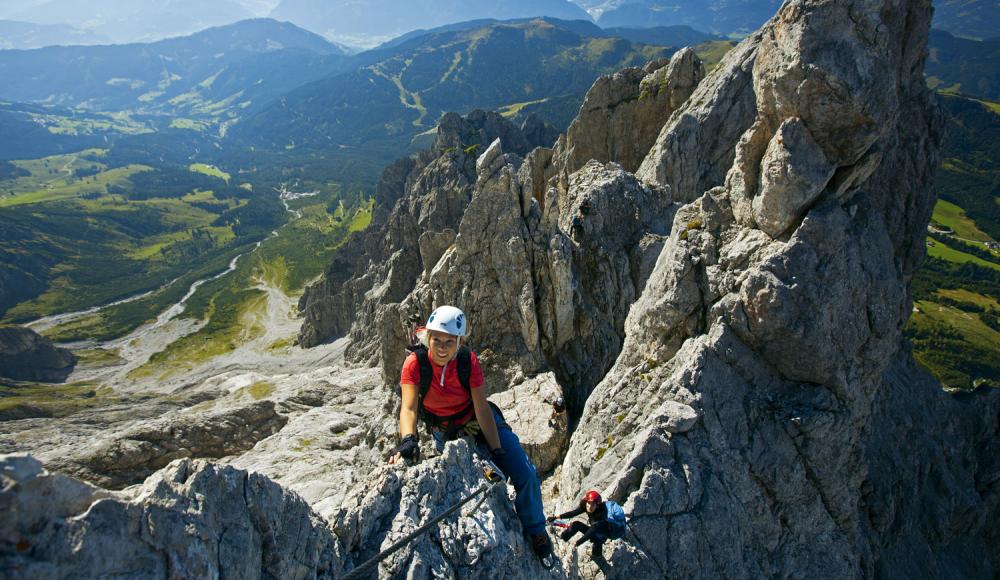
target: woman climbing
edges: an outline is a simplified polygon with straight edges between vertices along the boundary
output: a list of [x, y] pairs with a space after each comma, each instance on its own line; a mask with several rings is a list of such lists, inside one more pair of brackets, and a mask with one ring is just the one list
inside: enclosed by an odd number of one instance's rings
[[586, 513], [588, 518], [588, 524], [578, 521], [573, 521], [560, 535], [561, 540], [568, 541], [577, 533], [583, 534], [574, 545], [579, 546], [589, 540], [592, 542], [592, 556], [595, 560], [603, 558], [603, 544], [607, 539], [621, 537], [624, 533], [626, 522], [624, 512], [616, 502], [610, 501], [605, 502], [596, 490], [589, 490], [579, 504], [578, 507], [557, 516], [550, 516], [546, 521], [552, 523], [557, 519], [568, 519]]
[[469, 327], [464, 312], [453, 306], [441, 306], [431, 314], [424, 329], [417, 334], [422, 346], [415, 349], [404, 362], [400, 380], [402, 399], [399, 420], [400, 443], [388, 461], [393, 464], [401, 459], [419, 460], [417, 428], [418, 416], [428, 426], [436, 446], [440, 452], [446, 441], [453, 439], [461, 432], [475, 435], [477, 441], [489, 454], [492, 460], [512, 481], [516, 489], [515, 509], [536, 555], [544, 560], [552, 553], [552, 545], [546, 532], [540, 485], [535, 469], [525, 453], [518, 438], [506, 423], [498, 409], [487, 401], [483, 372], [476, 355], [460, 344]]

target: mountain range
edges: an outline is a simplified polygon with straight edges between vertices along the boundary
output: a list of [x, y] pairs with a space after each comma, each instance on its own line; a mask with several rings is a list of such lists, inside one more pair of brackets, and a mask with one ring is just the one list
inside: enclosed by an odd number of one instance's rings
[[933, 26], [959, 36], [981, 39], [1000, 38], [1000, 4], [994, 0], [934, 0], [935, 10]]
[[717, 34], [747, 33], [755, 29], [772, 16], [782, 4], [782, 0], [719, 0], [712, 2], [704, 2], [697, 0], [646, 0], [637, 2], [607, 3], [600, 5], [600, 14], [596, 21], [602, 27], [654, 26], [687, 25], [696, 29]]
[[146, 44], [81, 47], [50, 47], [29, 51], [0, 51], [0, 76], [21, 81], [0, 85], [0, 99], [25, 102], [36, 102], [105, 111], [131, 110], [186, 115], [221, 116], [229, 108], [247, 109], [264, 102], [291, 88], [336, 72], [346, 56], [342, 49], [318, 36], [289, 24], [265, 19], [258, 19], [206, 30], [193, 35]]
[[567, 0], [378, 0], [284, 0], [272, 11], [271, 17], [281, 20], [287, 20], [336, 40], [351, 44], [372, 46], [374, 39], [386, 40], [415, 29], [435, 27], [451, 23], [483, 18], [506, 19], [545, 16], [569, 20], [590, 19], [585, 10]]
[[390, 47], [357, 56], [354, 70], [302, 86], [240, 122], [231, 131], [238, 140], [260, 147], [279, 149], [290, 147], [341, 148], [382, 141], [401, 142], [434, 128], [441, 113], [448, 111], [466, 112], [474, 108], [497, 109], [509, 114], [568, 95], [581, 97], [598, 76], [628, 66], [640, 66], [649, 61], [671, 55], [672, 48], [634, 44], [619, 37], [610, 37], [594, 24], [543, 19], [489, 23], [467, 29], [433, 31]]
[[[219, 0], [208, 4], [194, 0], [136, 0], [123, 5], [117, 0], [8, 0], [0, 8], [0, 19], [21, 21], [20, 29], [0, 27], [0, 48], [30, 48], [58, 44], [93, 44], [97, 42], [147, 42], [191, 33], [253, 17], [265, 16], [290, 22], [318, 34], [353, 46], [369, 48], [408, 32], [477, 19], [505, 19], [544, 16], [566, 19], [592, 20], [604, 28], [688, 25], [705, 33], [742, 36], [773, 16], [782, 0], [717, 0], [709, 3], [690, 0], [473, 0], [468, 1], [396, 0]], [[935, 0], [934, 26], [961, 37], [983, 39], [998, 36], [996, 23], [1000, 21], [1000, 6], [987, 0]], [[26, 24], [59, 25], [71, 27], [22, 30]]]

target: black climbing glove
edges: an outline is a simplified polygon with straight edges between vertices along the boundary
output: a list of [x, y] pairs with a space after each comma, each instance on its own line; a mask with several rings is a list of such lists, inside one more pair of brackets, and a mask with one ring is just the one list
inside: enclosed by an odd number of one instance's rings
[[545, 521], [550, 524], [554, 522], [557, 518], [556, 516], [552, 515], [548, 516], [547, 516]]
[[403, 437], [396, 449], [396, 451], [403, 459], [415, 461], [413, 462], [419, 461], [419, 447], [417, 438], [415, 434], [410, 434]]

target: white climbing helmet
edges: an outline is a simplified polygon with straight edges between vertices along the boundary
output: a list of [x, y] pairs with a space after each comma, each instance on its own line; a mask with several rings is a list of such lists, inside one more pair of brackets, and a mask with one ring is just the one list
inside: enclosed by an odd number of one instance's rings
[[427, 320], [426, 329], [437, 331], [460, 337], [464, 337], [467, 333], [467, 322], [466, 317], [462, 310], [456, 307], [447, 305], [436, 308]]

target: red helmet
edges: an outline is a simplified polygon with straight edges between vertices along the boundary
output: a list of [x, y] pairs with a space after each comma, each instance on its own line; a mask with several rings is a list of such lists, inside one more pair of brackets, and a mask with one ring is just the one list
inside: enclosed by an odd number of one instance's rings
[[601, 495], [595, 490], [591, 490], [586, 493], [584, 500], [587, 502], [593, 502], [598, 503], [602, 501]]

